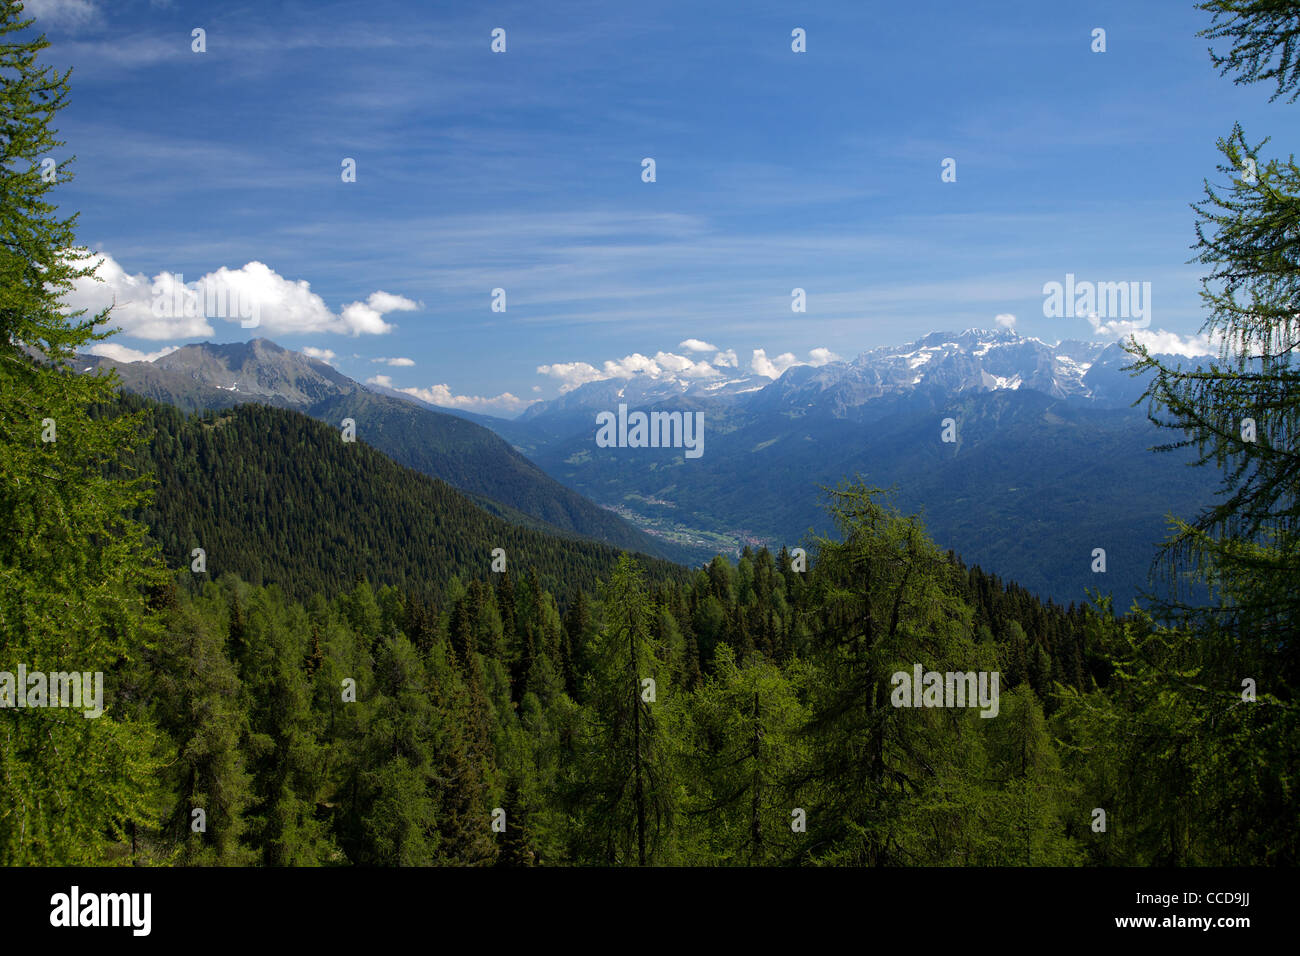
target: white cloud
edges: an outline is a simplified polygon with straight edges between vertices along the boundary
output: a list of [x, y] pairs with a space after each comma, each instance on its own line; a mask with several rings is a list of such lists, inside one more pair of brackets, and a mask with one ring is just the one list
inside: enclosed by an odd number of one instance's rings
[[1161, 330], [1139, 329], [1132, 334], [1139, 344], [1146, 346], [1152, 353], [1194, 357], [1219, 354], [1218, 338], [1201, 334], [1185, 337], [1173, 332]]
[[719, 351], [712, 359], [713, 366], [739, 368], [739, 360], [737, 354], [734, 349], [729, 349], [725, 351]]
[[605, 377], [630, 378], [639, 373], [649, 374], [653, 377], [658, 377], [662, 370], [654, 360], [639, 353], [633, 353], [618, 360], [608, 360], [604, 362]]
[[652, 358], [639, 353], [633, 353], [616, 360], [606, 360], [601, 370], [586, 362], [559, 363], [537, 366], [537, 373], [558, 379], [561, 383], [560, 392], [565, 393], [589, 382], [618, 378], [629, 379], [639, 374], [645, 374], [652, 378], [665, 378], [669, 380], [709, 378], [722, 374], [708, 362], [694, 360], [677, 354], [660, 351]]
[[1091, 314], [1086, 317], [1093, 329], [1094, 335], [1104, 337], [1127, 338], [1136, 331], [1144, 327], [1143, 323], [1116, 319], [1102, 322], [1096, 314]]
[[703, 378], [714, 377], [721, 374], [707, 362], [702, 361], [697, 362], [683, 356], [660, 351], [654, 356], [654, 363], [660, 368], [661, 372], [665, 371], [677, 377], [690, 378]]
[[162, 271], [150, 281], [144, 274], [129, 275], [110, 255], [92, 254], [91, 259], [101, 259], [95, 278], [78, 279], [64, 300], [68, 307], [96, 312], [108, 305], [114, 306], [109, 323], [121, 327], [126, 335], [147, 339], [186, 338], [213, 335], [211, 319], [241, 324], [256, 317], [255, 335], [326, 333], [358, 335], [389, 333], [394, 327], [382, 318], [388, 312], [417, 310], [421, 306], [413, 300], [379, 290], [362, 302], [347, 303], [338, 314], [333, 313], [306, 280], [287, 280], [261, 262], [253, 261], [236, 270], [223, 267], [187, 284], [182, 275]]
[[1103, 323], [1094, 315], [1089, 315], [1088, 320], [1093, 327], [1094, 335], [1126, 341], [1131, 337], [1154, 353], [1190, 357], [1218, 355], [1222, 341], [1221, 335], [1198, 334], [1183, 336], [1175, 332], [1149, 329], [1144, 323], [1115, 319]]
[[[161, 273], [152, 283], [144, 274], [129, 275], [109, 255], [95, 257], [101, 260], [95, 274], [101, 281], [90, 278], [77, 279], [62, 301], [72, 310], [84, 310], [93, 315], [109, 305], [114, 305], [109, 321], [111, 326], [120, 326], [126, 335], [151, 340], [211, 336], [215, 331], [202, 315], [154, 316], [152, 306], [155, 293], [172, 302], [176, 283], [170, 273]], [[82, 260], [79, 265], [93, 264]]]
[[1016, 315], [1004, 313], [995, 316], [995, 323], [999, 328], [1014, 329], [1016, 324]]
[[177, 350], [179, 346], [167, 346], [157, 351], [148, 353], [114, 343], [100, 342], [89, 347], [88, 351], [92, 354], [105, 357], [121, 363], [144, 362], [152, 362], [159, 358]]
[[508, 392], [492, 397], [469, 396], [455, 395], [446, 384], [437, 384], [427, 388], [405, 387], [398, 388], [394, 386], [390, 377], [386, 375], [377, 375], [367, 379], [367, 383], [393, 389], [399, 392], [410, 395], [427, 403], [441, 407], [488, 412], [518, 412], [531, 403]]
[[301, 348], [300, 351], [308, 356], [319, 360], [327, 364], [334, 365], [333, 361], [336, 357], [336, 353], [331, 350], [308, 346]]
[[573, 362], [537, 366], [537, 373], [559, 379], [561, 384], [560, 392], [564, 393], [589, 382], [601, 380], [612, 376], [603, 374], [593, 366], [585, 362]]
[[755, 373], [775, 380], [789, 368], [801, 364], [791, 352], [784, 353], [771, 360], [767, 357], [765, 349], [754, 349], [752, 354], [751, 369]]
[[823, 347], [811, 349], [809, 354], [810, 360], [806, 362], [799, 361], [793, 353], [783, 353], [773, 359], [769, 359], [764, 349], [754, 349], [750, 369], [755, 373], [775, 380], [791, 367], [806, 365], [818, 367], [841, 359], [838, 355]]
[[384, 363], [391, 367], [412, 367], [416, 364], [413, 359], [402, 357], [392, 357], [390, 358], [383, 357], [371, 359], [371, 363]]
[[717, 347], [698, 339], [690, 338], [679, 343], [679, 347], [694, 352], [718, 351]]
[[414, 311], [420, 307], [413, 300], [379, 291], [371, 294], [365, 303], [355, 302], [344, 306], [339, 319], [353, 335], [368, 334], [385, 334], [394, 327], [384, 322], [382, 317], [385, 313], [393, 311]]
[[[680, 346], [696, 352], [711, 351], [715, 353], [712, 361], [696, 360], [679, 354], [659, 351], [652, 358], [639, 353], [633, 353], [616, 360], [606, 360], [600, 368], [586, 362], [557, 363], [537, 366], [537, 373], [559, 380], [561, 395], [590, 382], [619, 378], [627, 379], [643, 374], [652, 378], [676, 381], [716, 378], [724, 374], [721, 369], [739, 369], [740, 362], [734, 349], [721, 350], [700, 340], [688, 339]], [[808, 361], [801, 361], [792, 353], [785, 353], [770, 360], [763, 349], [754, 349], [751, 368], [754, 373], [775, 379], [787, 369], [796, 365], [809, 365], [817, 367], [842, 359], [825, 347], [811, 349]]]
[[99, 22], [101, 18], [100, 12], [91, 0], [25, 0], [23, 13], [37, 17], [38, 21], [53, 25], [71, 27], [77, 27]]

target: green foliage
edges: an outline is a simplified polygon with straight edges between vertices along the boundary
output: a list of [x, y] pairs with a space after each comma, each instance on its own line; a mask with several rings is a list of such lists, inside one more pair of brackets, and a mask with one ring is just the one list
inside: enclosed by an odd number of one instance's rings
[[[1117, 825], [1104, 838], [1091, 841], [1092, 858], [1173, 865], [1267, 863], [1293, 864], [1299, 854], [1294, 808], [1297, 767], [1300, 763], [1295, 689], [1300, 677], [1300, 600], [1295, 585], [1300, 573], [1300, 449], [1300, 370], [1293, 359], [1300, 340], [1300, 170], [1293, 157], [1265, 159], [1238, 126], [1218, 144], [1230, 186], [1205, 184], [1206, 198], [1197, 205], [1197, 262], [1209, 267], [1201, 295], [1209, 313], [1202, 330], [1222, 343], [1218, 362], [1193, 371], [1166, 367], [1134, 344], [1135, 368], [1155, 372], [1147, 394], [1152, 421], [1183, 436], [1164, 448], [1195, 446], [1201, 463], [1221, 469], [1221, 499], [1193, 519], [1171, 518], [1173, 533], [1163, 553], [1170, 580], [1207, 584], [1211, 600], [1162, 602], [1122, 624], [1100, 617], [1098, 631], [1113, 677], [1098, 694], [1070, 693], [1063, 713], [1072, 756], [1083, 758], [1081, 779], [1099, 805], [1118, 808]], [[1235, 43], [1228, 54], [1211, 56], [1224, 74], [1237, 73], [1236, 82], [1276, 81], [1275, 98], [1300, 92], [1300, 4], [1270, 0], [1217, 0], [1200, 5], [1215, 16], [1205, 35]]]
[[137, 658], [154, 633], [144, 595], [160, 578], [143, 527], [128, 517], [146, 498], [138, 477], [105, 478], [103, 467], [136, 442], [137, 421], [125, 415], [106, 423], [91, 416], [93, 406], [112, 399], [112, 382], [73, 375], [64, 365], [78, 348], [104, 337], [105, 313], [87, 318], [66, 311], [60, 301], [75, 280], [92, 272], [74, 241], [75, 216], [60, 219], [50, 191], [71, 178], [67, 158], [47, 180], [38, 164], [61, 145], [50, 123], [66, 102], [68, 78], [36, 63], [48, 41], [21, 37], [33, 21], [20, 19], [16, 4], [0, 4], [0, 191], [0, 672], [103, 672], [106, 713], [91, 720], [69, 709], [3, 709], [0, 720], [0, 861], [6, 864], [107, 863], [118, 861], [123, 841], [155, 811], [158, 753], [152, 724], [114, 703], [121, 664]]
[[[362, 578], [431, 596], [455, 575], [480, 575], [491, 565], [493, 548], [504, 548], [509, 568], [532, 568], [551, 591], [579, 587], [593, 591], [600, 576], [613, 568], [619, 552], [594, 542], [558, 538], [493, 517], [444, 482], [404, 469], [362, 442], [344, 444], [338, 431], [294, 411], [246, 404], [225, 412], [187, 417], [170, 408], [128, 395], [122, 405], [142, 409], [151, 443], [135, 458], [135, 466], [158, 475], [155, 500], [139, 512], [172, 568], [189, 568], [193, 548], [204, 548], [210, 578], [229, 571], [254, 584], [276, 583], [301, 600], [317, 592], [341, 594]], [[681, 568], [653, 559], [647, 564], [656, 581], [681, 575]]]
[[682, 812], [688, 863], [720, 865], [767, 865], [786, 861], [798, 855], [801, 836], [791, 829], [792, 815], [798, 807], [792, 782], [808, 759], [808, 742], [800, 733], [808, 718], [803, 699], [807, 670], [796, 662], [785, 668], [755, 652], [741, 666], [729, 644], [720, 645], [713, 672], [682, 709], [679, 748], [689, 784]]
[[1292, 0], [1203, 0], [1197, 8], [1213, 14], [1212, 25], [1198, 34], [1212, 39], [1229, 39], [1233, 45], [1226, 53], [1218, 54], [1211, 49], [1211, 59], [1222, 75], [1236, 74], [1234, 84], [1274, 81], [1276, 88], [1270, 99], [1274, 100], [1290, 92], [1289, 101], [1294, 102], [1300, 95], [1300, 4]]
[[665, 717], [660, 716], [672, 694], [666, 682], [665, 651], [653, 636], [654, 608], [647, 593], [641, 567], [624, 555], [602, 592], [603, 624], [592, 646], [593, 669], [587, 677], [587, 698], [590, 708], [573, 773], [570, 798], [578, 808], [580, 837], [585, 851], [599, 854], [606, 863], [644, 865], [655, 860], [673, 823], [673, 784]]

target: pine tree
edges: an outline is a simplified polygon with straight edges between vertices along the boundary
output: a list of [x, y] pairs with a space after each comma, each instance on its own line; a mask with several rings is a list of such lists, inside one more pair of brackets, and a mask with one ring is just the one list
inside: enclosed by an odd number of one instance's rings
[[519, 781], [512, 777], [508, 784], [502, 808], [505, 812], [506, 828], [500, 840], [500, 850], [495, 864], [500, 867], [524, 867], [537, 865], [537, 855], [533, 840], [529, 809], [523, 799]]
[[[1264, 158], [1265, 141], [1251, 145], [1239, 124], [1218, 143], [1227, 184], [1205, 183], [1205, 198], [1196, 204], [1197, 262], [1209, 268], [1201, 283], [1208, 315], [1202, 331], [1220, 344], [1218, 360], [1190, 371], [1166, 365], [1134, 342], [1135, 370], [1152, 375], [1147, 393], [1152, 421], [1183, 436], [1161, 448], [1195, 447], [1200, 465], [1213, 464], [1222, 470], [1221, 499], [1192, 520], [1177, 519], [1163, 555], [1176, 598], [1153, 605], [1153, 617], [1170, 630], [1148, 621], [1108, 649], [1110, 708], [1072, 700], [1072, 713], [1117, 724], [1122, 732], [1160, 747], [1154, 760], [1123, 751], [1121, 757], [1145, 765], [1141, 776], [1126, 779], [1134, 823], [1129, 835], [1134, 856], [1161, 863], [1294, 861], [1297, 853], [1293, 828], [1273, 825], [1297, 761], [1300, 602], [1300, 370], [1295, 357], [1300, 340], [1300, 173], [1294, 158]], [[1259, 0], [1210, 0], [1199, 5], [1215, 17], [1203, 35], [1233, 43], [1226, 53], [1210, 53], [1215, 66], [1238, 83], [1274, 82], [1272, 99], [1300, 97], [1300, 5]], [[1258, 682], [1256, 701], [1242, 699], [1245, 679]], [[1208, 586], [1208, 601], [1184, 585]], [[1151, 802], [1163, 790], [1165, 803]]]

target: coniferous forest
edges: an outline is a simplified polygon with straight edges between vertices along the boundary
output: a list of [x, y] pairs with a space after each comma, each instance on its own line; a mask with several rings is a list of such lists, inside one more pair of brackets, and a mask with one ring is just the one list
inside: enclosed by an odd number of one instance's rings
[[[1300, 169], [1236, 131], [1220, 145], [1229, 173], [1251, 156], [1259, 177], [1214, 191], [1196, 208], [1211, 325], [1235, 348], [1205, 371], [1173, 369], [1135, 345], [1134, 363], [1151, 373], [1150, 414], [1224, 476], [1220, 503], [1175, 525], [1160, 566], [1190, 597], [1116, 607], [1098, 591], [1062, 608], [961, 559], [930, 538], [922, 520], [853, 476], [820, 493], [835, 533], [689, 568], [494, 517], [448, 484], [415, 472], [297, 412], [258, 404], [194, 414], [119, 393], [112, 375], [83, 374], [70, 363], [78, 350], [111, 334], [112, 315], [70, 315], [58, 298], [79, 275], [74, 215], [56, 206], [54, 188], [36, 163], [58, 143], [53, 123], [68, 94], [68, 77], [50, 71], [17, 3], [0, 4], [0, 168], [0, 671], [103, 672], [104, 715], [88, 720], [75, 708], [0, 708], [0, 860], [7, 865], [280, 866], [1183, 866], [1296, 865], [1300, 860], [1300, 711], [1297, 384]], [[1249, 2], [1213, 1], [1224, 72], [1272, 82], [1295, 99], [1300, 10], [1270, 18]], [[900, 703], [896, 673], [995, 673], [999, 677], [986, 707]], [[1264, 73], [1250, 45], [1286, 41], [1290, 68]], [[1248, 439], [1237, 423], [1247, 412], [1259, 429]]]

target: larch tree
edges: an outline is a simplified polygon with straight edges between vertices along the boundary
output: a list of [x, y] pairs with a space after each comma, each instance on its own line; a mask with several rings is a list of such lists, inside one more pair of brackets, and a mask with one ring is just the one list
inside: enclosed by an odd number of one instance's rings
[[[78, 709], [6, 707], [0, 714], [0, 861], [6, 864], [104, 864], [127, 857], [136, 827], [155, 822], [155, 733], [148, 721], [114, 707], [115, 665], [138, 656], [153, 627], [143, 594], [162, 579], [144, 528], [129, 517], [148, 495], [143, 478], [122, 475], [116, 466], [139, 439], [136, 417], [96, 414], [115, 401], [113, 378], [77, 374], [69, 363], [79, 349], [108, 336], [107, 311], [88, 317], [62, 304], [75, 281], [91, 277], [97, 264], [75, 241], [76, 215], [62, 215], [52, 192], [71, 177], [69, 156], [51, 123], [67, 102], [69, 76], [37, 62], [48, 41], [31, 35], [18, 3], [0, 3], [0, 671], [14, 675], [20, 665], [29, 673], [103, 673], [105, 712], [90, 720]], [[10, 686], [5, 698], [15, 698], [29, 688]]]

